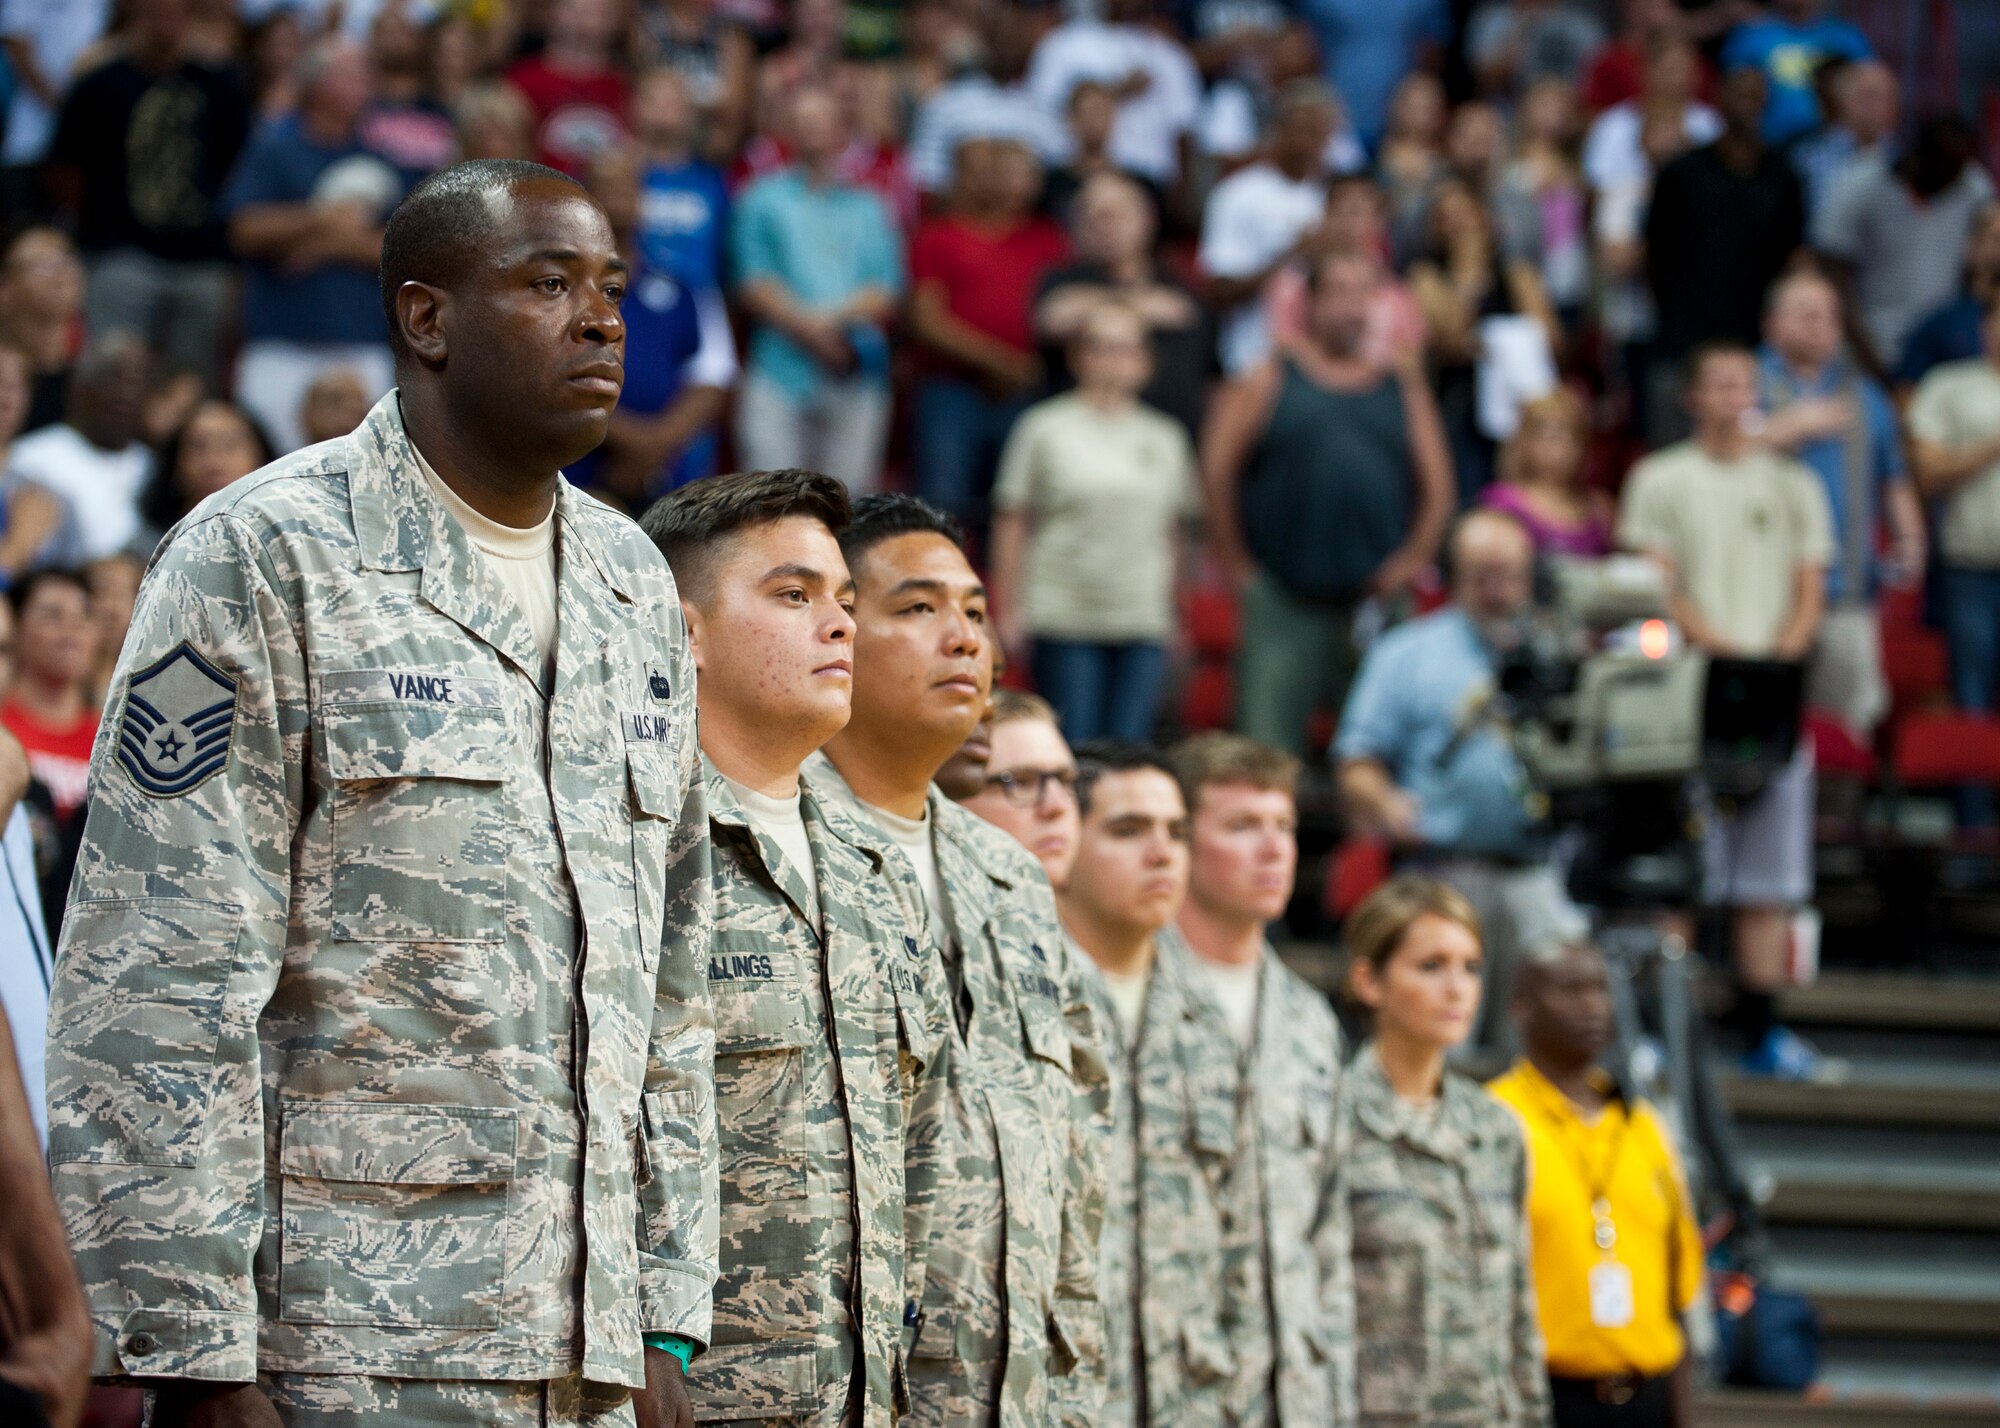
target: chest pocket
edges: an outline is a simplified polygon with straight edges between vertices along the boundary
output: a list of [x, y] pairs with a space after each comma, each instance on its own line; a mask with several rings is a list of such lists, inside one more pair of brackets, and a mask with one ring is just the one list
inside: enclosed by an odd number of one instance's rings
[[506, 862], [513, 838], [505, 786], [513, 761], [506, 713], [502, 708], [397, 703], [323, 707], [320, 715], [332, 783], [332, 937], [351, 942], [498, 942], [505, 939], [509, 907]]
[[814, 1035], [803, 987], [782, 968], [773, 966], [770, 942], [718, 934], [711, 949], [710, 988], [717, 1029], [715, 1080], [722, 1155], [731, 1195], [753, 1203], [802, 1197], [806, 1191], [805, 1112], [805, 1055]]

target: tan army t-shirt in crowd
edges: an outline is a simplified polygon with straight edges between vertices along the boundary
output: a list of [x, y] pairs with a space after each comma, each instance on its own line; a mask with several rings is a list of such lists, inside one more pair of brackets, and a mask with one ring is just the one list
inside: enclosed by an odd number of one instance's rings
[[[1918, 439], [1949, 448], [1970, 446], [2000, 434], [2000, 369], [1983, 357], [1941, 365], [1926, 376], [1916, 390], [1908, 412], [1909, 429]], [[1944, 498], [1940, 542], [1942, 556], [1953, 565], [1981, 569], [2000, 569], [2000, 462], [1992, 463]]]
[[1105, 412], [1072, 393], [1041, 402], [1021, 415], [1003, 451], [994, 498], [996, 510], [1025, 514], [1031, 527], [1020, 598], [1022, 623], [1029, 634], [1049, 638], [1112, 642], [1165, 640], [1175, 628], [1174, 567], [1179, 527], [1199, 511], [1199, 490], [1192, 446], [1183, 427], [1153, 408], [1136, 404], [1122, 412]]
[[1799, 568], [1826, 568], [1835, 556], [1830, 509], [1818, 476], [1803, 464], [1763, 447], [1730, 461], [1717, 460], [1691, 440], [1664, 449], [1641, 461], [1633, 470], [1622, 498], [1618, 534], [1620, 545], [1672, 560], [1683, 588], [1706, 622], [1741, 656], [1769, 657], [1792, 611]]

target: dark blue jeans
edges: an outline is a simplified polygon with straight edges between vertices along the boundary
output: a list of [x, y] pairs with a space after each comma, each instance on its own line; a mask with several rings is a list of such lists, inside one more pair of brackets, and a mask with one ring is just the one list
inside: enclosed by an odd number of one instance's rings
[[[1968, 712], [1993, 712], [2000, 701], [2000, 571], [1946, 567], [1939, 569], [1943, 620], [1947, 637], [1953, 702]], [[1961, 825], [1985, 829], [1995, 823], [1994, 793], [1991, 788], [1970, 786], [1960, 789], [1958, 800]]]
[[1103, 737], [1140, 741], [1151, 739], [1159, 715], [1166, 674], [1166, 650], [1163, 644], [1148, 642], [1099, 642], [1038, 638], [1032, 643], [1031, 666], [1037, 689], [1057, 709], [1064, 735], [1072, 744]]
[[918, 495], [972, 527], [984, 527], [988, 497], [994, 482], [1000, 452], [1016, 418], [1028, 404], [1027, 399], [989, 397], [979, 386], [955, 378], [930, 377], [921, 381], [916, 392], [914, 433], [915, 483]]

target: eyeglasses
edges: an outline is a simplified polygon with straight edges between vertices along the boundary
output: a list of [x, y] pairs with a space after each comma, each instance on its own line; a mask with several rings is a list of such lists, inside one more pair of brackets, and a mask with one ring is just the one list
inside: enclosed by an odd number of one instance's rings
[[1053, 785], [1073, 794], [1077, 780], [1077, 772], [1074, 768], [1040, 770], [1024, 768], [987, 775], [983, 787], [997, 788], [1008, 803], [1023, 808], [1039, 806]]

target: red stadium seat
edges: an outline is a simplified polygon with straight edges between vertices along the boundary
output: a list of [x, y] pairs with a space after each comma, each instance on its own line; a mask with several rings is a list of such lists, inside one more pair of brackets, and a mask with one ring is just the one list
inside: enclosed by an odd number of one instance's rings
[[2000, 784], [2000, 717], [1946, 709], [1914, 711], [1899, 721], [1894, 733], [1892, 762], [1897, 781], [1906, 788], [1938, 788], [1967, 783]]
[[1240, 611], [1234, 594], [1225, 586], [1217, 584], [1190, 590], [1184, 600], [1183, 622], [1192, 652], [1199, 659], [1233, 659], [1240, 637]]
[[1898, 713], [1947, 701], [1949, 694], [1947, 654], [1942, 633], [1923, 624], [1921, 591], [1894, 587], [1883, 589], [1880, 604], [1883, 668], [1891, 693], [1893, 709]]
[[1325, 911], [1336, 920], [1342, 920], [1372, 892], [1388, 880], [1391, 872], [1390, 848], [1386, 842], [1371, 838], [1351, 837], [1337, 846], [1328, 862], [1323, 901]]
[[1842, 721], [1823, 711], [1809, 708], [1804, 712], [1804, 732], [1814, 751], [1816, 767], [1822, 775], [1871, 783], [1876, 775], [1877, 763], [1874, 753], [1855, 736]]

